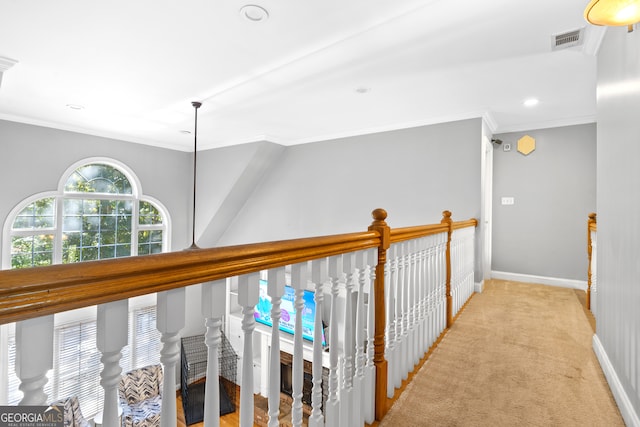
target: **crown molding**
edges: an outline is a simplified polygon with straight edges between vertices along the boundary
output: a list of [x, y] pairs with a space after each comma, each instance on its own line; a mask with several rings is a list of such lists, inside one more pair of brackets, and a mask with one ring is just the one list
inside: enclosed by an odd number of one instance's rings
[[0, 73], [1, 73], [8, 70], [18, 63], [18, 61], [7, 57], [1, 56], [0, 57]]

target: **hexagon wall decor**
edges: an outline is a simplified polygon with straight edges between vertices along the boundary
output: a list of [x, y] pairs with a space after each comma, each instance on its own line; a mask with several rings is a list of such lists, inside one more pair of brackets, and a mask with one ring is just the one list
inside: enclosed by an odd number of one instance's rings
[[517, 141], [517, 151], [524, 155], [528, 155], [529, 154], [535, 150], [535, 139], [529, 135], [525, 135]]

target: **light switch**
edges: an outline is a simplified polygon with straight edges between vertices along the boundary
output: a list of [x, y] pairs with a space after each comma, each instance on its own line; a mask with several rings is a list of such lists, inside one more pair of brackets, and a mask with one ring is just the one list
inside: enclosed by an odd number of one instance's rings
[[514, 205], [514, 197], [502, 197], [501, 200], [501, 204], [504, 205]]

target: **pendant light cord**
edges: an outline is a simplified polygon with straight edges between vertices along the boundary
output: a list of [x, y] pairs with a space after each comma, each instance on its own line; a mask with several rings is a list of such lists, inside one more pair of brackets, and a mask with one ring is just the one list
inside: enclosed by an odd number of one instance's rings
[[194, 107], [195, 111], [195, 116], [194, 143], [193, 166], [193, 199], [192, 222], [192, 243], [190, 249], [197, 249], [198, 247], [195, 242], [195, 236], [196, 214], [196, 193], [197, 171], [197, 126], [198, 108], [203, 104], [200, 102], [192, 102], [192, 106]]

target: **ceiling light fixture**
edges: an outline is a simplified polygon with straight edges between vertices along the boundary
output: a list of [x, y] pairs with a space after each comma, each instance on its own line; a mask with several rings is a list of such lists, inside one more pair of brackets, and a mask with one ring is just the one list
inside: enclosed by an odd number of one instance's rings
[[202, 104], [201, 102], [192, 102], [195, 111], [194, 130], [194, 142], [193, 165], [193, 199], [192, 222], [192, 243], [189, 249], [199, 249], [195, 242], [195, 236], [196, 214], [196, 195], [197, 167], [197, 113]]
[[84, 108], [84, 106], [77, 104], [67, 104], [66, 107], [70, 108], [68, 109], [79, 110], [83, 110]]
[[591, 0], [584, 11], [584, 16], [587, 21], [593, 25], [608, 26], [631, 26], [636, 23], [640, 22], [640, 0]]
[[355, 92], [359, 94], [364, 94], [370, 92], [371, 88], [367, 87], [359, 87], [355, 89]]
[[260, 6], [251, 4], [243, 6], [240, 10], [240, 15], [245, 19], [252, 22], [261, 22], [265, 21], [269, 18], [269, 14], [267, 10]]
[[538, 104], [539, 102], [539, 100], [535, 98], [531, 98], [526, 100], [522, 104], [527, 107], [532, 107]]

